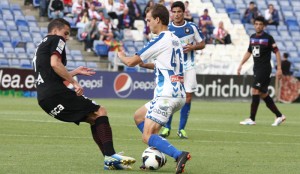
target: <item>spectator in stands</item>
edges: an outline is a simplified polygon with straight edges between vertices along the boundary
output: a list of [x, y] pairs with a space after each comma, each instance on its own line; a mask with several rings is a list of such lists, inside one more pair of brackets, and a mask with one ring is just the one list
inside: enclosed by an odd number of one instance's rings
[[168, 5], [166, 6], [168, 10], [170, 15], [168, 16], [170, 17], [169, 21], [172, 22], [173, 20], [173, 14], [171, 10], [171, 7], [174, 1], [172, 0], [170, 0]]
[[107, 40], [111, 40], [114, 38], [113, 29], [112, 31], [113, 27], [113, 25], [112, 24], [109, 16], [105, 16], [104, 20], [102, 21], [98, 24], [98, 28], [100, 35], [100, 40], [104, 41]]
[[128, 14], [128, 7], [125, 11], [124, 9], [124, 12], [122, 16], [122, 25], [121, 25], [117, 28], [121, 29], [126, 28], [130, 28], [130, 18]]
[[96, 18], [98, 21], [101, 21], [102, 19], [101, 15], [99, 13], [96, 9], [95, 3], [91, 3], [88, 11], [90, 19]]
[[290, 75], [292, 74], [290, 69], [291, 67], [291, 63], [288, 59], [289, 55], [288, 53], [283, 53], [283, 59], [281, 63], [282, 74], [285, 75]]
[[215, 28], [213, 32], [214, 37], [215, 39], [215, 43], [218, 44], [231, 44], [231, 39], [230, 35], [227, 30], [225, 30], [223, 21], [220, 21], [218, 27]]
[[254, 24], [254, 20], [258, 15], [259, 17], [259, 12], [257, 6], [256, 8], [255, 2], [251, 1], [249, 4], [249, 6], [246, 10], [244, 14], [242, 19], [242, 23], [245, 23]]
[[63, 18], [64, 16], [64, 5], [62, 0], [51, 0], [49, 4], [50, 15], [49, 18], [54, 19], [59, 18]]
[[124, 0], [119, 0], [118, 6], [115, 12], [116, 12], [116, 13], [118, 17], [118, 24], [117, 28], [121, 29], [126, 28], [128, 28], [130, 20], [128, 14], [128, 7]]
[[208, 32], [206, 28], [207, 27], [202, 27], [202, 29], [201, 30], [203, 35], [205, 39], [205, 44], [212, 44], [213, 42], [213, 38], [212, 37]]
[[165, 0], [159, 0], [158, 3], [159, 4], [166, 6], [165, 5]]
[[78, 15], [76, 23], [76, 27], [79, 28], [84, 28], [86, 24], [90, 21], [88, 10], [89, 9], [85, 9], [79, 14], [81, 15]]
[[131, 29], [138, 29], [134, 27], [134, 21], [137, 20], [143, 20], [142, 13], [141, 9], [139, 5], [136, 1], [137, 0], [130, 0], [127, 4], [129, 11], [128, 16], [129, 14], [130, 20], [130, 25]]
[[144, 37], [144, 42], [145, 44], [149, 42], [151, 38], [151, 32], [149, 26], [146, 25], [145, 24], [143, 33]]
[[72, 8], [72, 13], [74, 17], [76, 17], [81, 13], [83, 9], [87, 9], [88, 8], [88, 4], [83, 2], [83, 0], [77, 0], [77, 1], [73, 3]]
[[274, 4], [269, 4], [268, 8], [269, 9], [265, 10], [265, 18], [267, 22], [268, 25], [274, 25], [278, 26], [279, 24], [279, 15], [278, 10], [275, 9], [273, 5]]
[[50, 0], [40, 0], [40, 5], [39, 9], [40, 7], [39, 11], [40, 9], [39, 13], [40, 17], [47, 17], [47, 13]]
[[204, 11], [203, 15], [200, 16], [199, 23], [199, 28], [201, 28], [205, 27], [210, 35], [211, 34], [212, 34], [214, 28], [211, 18], [208, 14], [208, 9], [204, 9]]
[[189, 1], [185, 1], [184, 3], [185, 7], [184, 18], [186, 21], [193, 22], [193, 16], [192, 16], [190, 11], [189, 8]]
[[89, 22], [87, 23], [84, 29], [84, 31], [81, 35], [83, 39], [84, 37], [84, 44], [85, 42], [84, 48], [87, 52], [91, 52], [91, 48], [92, 50], [94, 40], [98, 40], [99, 38], [99, 33], [97, 25], [97, 20], [98, 19], [94, 18]]

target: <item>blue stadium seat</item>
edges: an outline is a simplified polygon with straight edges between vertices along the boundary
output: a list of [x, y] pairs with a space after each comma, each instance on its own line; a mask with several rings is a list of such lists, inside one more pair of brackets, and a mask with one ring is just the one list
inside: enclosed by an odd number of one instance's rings
[[96, 54], [96, 55], [100, 56], [104, 56], [104, 57], [108, 56], [109, 46], [107, 45], [103, 42], [98, 40], [99, 41], [94, 41], [93, 45], [93, 49]]
[[96, 62], [87, 62], [86, 64], [88, 65], [85, 65], [89, 68], [96, 69], [98, 69], [98, 66]]
[[32, 69], [32, 64], [30, 60], [28, 59], [20, 59], [20, 66], [21, 68]]
[[0, 67], [8, 67], [9, 66], [9, 62], [8, 59], [7, 59], [3, 57], [1, 57], [1, 55], [5, 56], [5, 55], [0, 53]]
[[124, 71], [127, 72], [138, 72], [137, 68], [136, 67], [132, 67], [124, 66]]
[[7, 30], [17, 30], [18, 29], [16, 25], [15, 21], [5, 21]]
[[18, 4], [13, 4], [15, 3], [11, 4], [10, 3], [10, 8], [12, 11], [17, 10], [21, 11], [22, 10], [20, 5]]
[[0, 20], [0, 30], [6, 30], [6, 25], [4, 21]]
[[33, 42], [33, 38], [31, 36], [29, 32], [27, 32], [23, 31], [25, 32], [21, 32], [21, 37], [23, 41], [28, 42]]
[[37, 21], [35, 17], [36, 16], [30, 15], [26, 15], [25, 18], [28, 22], [33, 21], [33, 22], [37, 22]]
[[87, 67], [86, 66], [86, 62], [82, 61], [76, 61], [75, 64], [76, 67], [83, 66]]

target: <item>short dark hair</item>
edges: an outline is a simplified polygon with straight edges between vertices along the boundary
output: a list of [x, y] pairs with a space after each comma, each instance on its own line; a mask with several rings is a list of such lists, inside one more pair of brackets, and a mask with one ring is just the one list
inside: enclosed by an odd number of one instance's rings
[[171, 9], [171, 10], [176, 7], [177, 7], [181, 8], [184, 13], [185, 11], [185, 6], [183, 2], [181, 1], [177, 1], [173, 3], [172, 2]]
[[62, 18], [56, 18], [58, 19], [53, 19], [48, 25], [48, 33], [51, 33], [54, 28], [62, 29], [66, 24], [69, 28], [71, 28], [70, 25], [70, 23], [64, 19]]
[[264, 17], [262, 16], [258, 16], [254, 19], [254, 23], [257, 21], [259, 21], [263, 23], [265, 26], [266, 22], [266, 21]]
[[287, 52], [283, 53], [283, 57], [286, 58], [290, 57], [289, 56], [289, 53], [285, 53]]
[[147, 8], [146, 10], [146, 14], [151, 11], [151, 14], [153, 18], [157, 18], [157, 17], [161, 20], [163, 25], [168, 25], [169, 23], [169, 12], [167, 8], [163, 5], [159, 4], [154, 4], [156, 5]]
[[255, 5], [255, 3], [256, 2], [252, 1], [248, 4], [252, 4]]

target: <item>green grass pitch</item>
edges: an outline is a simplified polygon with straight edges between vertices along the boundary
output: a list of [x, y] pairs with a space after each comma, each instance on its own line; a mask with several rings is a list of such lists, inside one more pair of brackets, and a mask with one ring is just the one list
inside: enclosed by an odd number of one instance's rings
[[[84, 123], [79, 126], [71, 123], [62, 123], [49, 116], [39, 108], [36, 99], [4, 97], [0, 97], [0, 174], [95, 174], [125, 173], [142, 174], [156, 173], [167, 174], [175, 173], [175, 162], [171, 157], [167, 157], [168, 161], [166, 165], [158, 171], [146, 172], [139, 170], [142, 152], [147, 146], [141, 142], [141, 134], [135, 126], [132, 116], [136, 109], [145, 103], [145, 100], [135, 100], [97, 99], [96, 101], [107, 108], [110, 121], [113, 131], [114, 143], [116, 151], [124, 151], [126, 155], [135, 157], [137, 161], [132, 171], [103, 171], [103, 158], [91, 137], [89, 125]], [[179, 113], [175, 113], [171, 134], [168, 140], [179, 149], [191, 151], [192, 160], [188, 162], [185, 170], [185, 174], [289, 174], [300, 174], [300, 109], [299, 104], [276, 104], [287, 117], [287, 121], [279, 127], [270, 126], [274, 120], [274, 116], [266, 107], [262, 100], [257, 114], [257, 126], [241, 126], [238, 122], [248, 117], [250, 102], [218, 102], [194, 101], [192, 107], [186, 130], [189, 136], [188, 140], [180, 140], [176, 134], [179, 118]]]

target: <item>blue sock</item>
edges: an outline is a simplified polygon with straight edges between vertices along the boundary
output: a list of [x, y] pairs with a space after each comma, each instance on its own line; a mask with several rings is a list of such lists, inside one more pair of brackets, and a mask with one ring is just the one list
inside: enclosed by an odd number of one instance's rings
[[172, 157], [176, 160], [180, 154], [183, 152], [178, 150], [165, 139], [156, 134], [152, 134], [149, 139], [148, 141], [148, 145], [152, 147], [154, 147], [158, 150]]
[[172, 114], [169, 118], [168, 122], [164, 125], [164, 127], [170, 129], [171, 131], [171, 125], [173, 116]]
[[143, 121], [137, 125], [138, 129], [142, 132], [140, 133], [143, 133], [144, 125], [144, 121]]
[[185, 128], [188, 118], [191, 107], [191, 103], [185, 103], [185, 104], [182, 108], [180, 113], [180, 117], [179, 130], [184, 129], [185, 129]]

